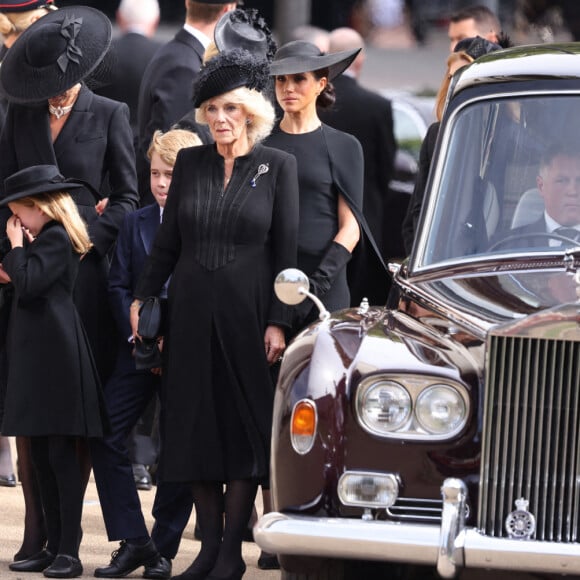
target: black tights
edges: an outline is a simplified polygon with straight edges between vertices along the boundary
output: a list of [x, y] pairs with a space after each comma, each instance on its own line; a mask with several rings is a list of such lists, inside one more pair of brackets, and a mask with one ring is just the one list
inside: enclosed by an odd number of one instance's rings
[[253, 507], [257, 489], [257, 483], [252, 480], [234, 480], [226, 483], [225, 488], [221, 482], [194, 482], [193, 487], [193, 494], [196, 510], [196, 515], [202, 534], [201, 551], [189, 570], [194, 571], [206, 571], [217, 577], [226, 577], [236, 571], [242, 565], [242, 542]]
[[[19, 436], [16, 439], [18, 476], [21, 481], [25, 507], [24, 535], [21, 547], [15, 556], [16, 560], [23, 559], [32, 555], [39, 551], [44, 547], [47, 535], [38, 482], [33, 466], [31, 454], [31, 438]], [[80, 472], [83, 490], [83, 496], [89, 479], [91, 470], [91, 462], [86, 439], [76, 439], [76, 450], [80, 467]]]
[[77, 438], [64, 436], [41, 436], [30, 438], [30, 448], [32, 460], [36, 475], [46, 524], [47, 536], [47, 549], [54, 554], [66, 554], [78, 558], [79, 536], [81, 521], [84, 490], [77, 452]]

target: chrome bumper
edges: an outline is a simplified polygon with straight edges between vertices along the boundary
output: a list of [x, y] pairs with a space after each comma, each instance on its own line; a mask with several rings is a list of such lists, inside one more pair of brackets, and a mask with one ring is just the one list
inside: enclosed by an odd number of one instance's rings
[[467, 494], [463, 481], [456, 479], [449, 479], [444, 482], [442, 489], [444, 503], [441, 527], [424, 525], [336, 518], [324, 518], [268, 513], [260, 519], [254, 528], [254, 539], [261, 549], [270, 553], [350, 559], [402, 562], [434, 566], [443, 578], [454, 578], [462, 568], [482, 568], [565, 574], [580, 574], [580, 544], [567, 544], [503, 539], [484, 536], [476, 530], [464, 526], [465, 505]]

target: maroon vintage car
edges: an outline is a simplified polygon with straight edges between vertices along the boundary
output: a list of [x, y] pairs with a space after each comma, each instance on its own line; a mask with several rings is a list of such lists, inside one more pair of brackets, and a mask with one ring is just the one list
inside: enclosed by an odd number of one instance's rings
[[[399, 572], [406, 566], [425, 566], [450, 579], [466, 567], [580, 575], [580, 245], [573, 229], [580, 229], [580, 44], [512, 48], [485, 56], [460, 72], [452, 86], [432, 165], [418, 236], [411, 257], [401, 265], [390, 265], [395, 282], [387, 307], [367, 306], [337, 312], [302, 331], [285, 353], [276, 392], [272, 446], [272, 490], [275, 511], [260, 518], [254, 537], [263, 550], [279, 554], [283, 578], [341, 579], [350, 561], [392, 562]], [[282, 272], [277, 286], [298, 301], [297, 288], [308, 284], [294, 272]], [[555, 232], [554, 194], [556, 190], [564, 207], [558, 222], [571, 228]], [[557, 169], [555, 159], [564, 160], [565, 169]]]

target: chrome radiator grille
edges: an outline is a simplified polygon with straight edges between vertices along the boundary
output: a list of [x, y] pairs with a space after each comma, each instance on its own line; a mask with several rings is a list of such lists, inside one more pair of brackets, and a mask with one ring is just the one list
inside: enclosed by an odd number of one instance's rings
[[488, 345], [487, 372], [484, 411], [482, 458], [478, 522], [479, 528], [488, 536], [507, 537], [504, 524], [507, 515], [516, 509], [514, 501], [521, 497], [529, 501], [528, 509], [536, 518], [536, 540], [563, 542], [578, 542], [580, 533], [580, 342], [516, 337], [492, 336]]

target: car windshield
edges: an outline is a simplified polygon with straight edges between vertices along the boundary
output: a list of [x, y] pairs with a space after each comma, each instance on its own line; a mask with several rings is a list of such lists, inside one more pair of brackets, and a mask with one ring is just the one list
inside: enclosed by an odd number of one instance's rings
[[432, 183], [433, 193], [429, 198], [421, 237], [415, 255], [415, 268], [420, 269], [450, 262], [481, 259], [502, 254], [518, 252], [527, 254], [577, 246], [574, 228], [580, 228], [580, 136], [575, 123], [580, 116], [580, 99], [578, 95], [543, 95], [476, 101], [466, 105], [452, 115], [443, 133], [439, 160], [433, 167]]

